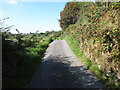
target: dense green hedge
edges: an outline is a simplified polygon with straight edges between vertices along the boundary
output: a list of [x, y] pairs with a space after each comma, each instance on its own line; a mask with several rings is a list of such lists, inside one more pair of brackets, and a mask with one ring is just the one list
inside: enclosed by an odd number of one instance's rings
[[[118, 85], [118, 83], [120, 79], [120, 57], [120, 31], [118, 25], [118, 17], [119, 9], [116, 7], [118, 7], [118, 3], [110, 3], [110, 5], [107, 9], [104, 3], [98, 4], [90, 2], [80, 2], [79, 7], [81, 8], [80, 11], [80, 15], [79, 19], [76, 24], [71, 25], [66, 29], [64, 30], [64, 34], [62, 37], [69, 35], [69, 36], [74, 38], [74, 39], [78, 44], [78, 46], [87, 58], [89, 58], [93, 64], [97, 66], [98, 68], [106, 73], [105, 76], [108, 86], [113, 87], [118, 87], [120, 86], [120, 82]], [[93, 66], [92, 68], [94, 68]]]

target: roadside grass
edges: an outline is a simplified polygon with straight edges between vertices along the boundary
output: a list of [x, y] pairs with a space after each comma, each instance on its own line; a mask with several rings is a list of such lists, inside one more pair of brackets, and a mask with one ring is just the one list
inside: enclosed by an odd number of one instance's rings
[[62, 36], [60, 36], [55, 39], [57, 40], [62, 40]]
[[77, 46], [78, 44], [75, 40], [74, 41], [72, 37], [66, 36], [64, 39], [68, 42], [68, 46], [69, 45], [71, 49], [78, 58], [84, 63], [86, 68], [89, 69], [92, 65], [91, 59], [90, 61], [88, 58], [85, 57], [85, 56], [79, 48]]
[[119, 88], [120, 84], [117, 80], [116, 82], [114, 81], [113, 81], [115, 77], [113, 76], [115, 75], [108, 74], [101, 69], [100, 69], [95, 65], [91, 62], [91, 60], [86, 57], [80, 49], [79, 47], [78, 49], [78, 44], [73, 38], [69, 36], [66, 36], [62, 39], [65, 39], [73, 52], [83, 63], [87, 69], [88, 69], [93, 73], [104, 83], [105, 83], [105, 85], [109, 88], [114, 89]]
[[6, 71], [3, 72], [3, 88], [23, 88], [31, 81], [32, 77], [38, 66], [41, 63], [42, 59], [43, 55], [44, 57], [44, 52], [45, 52], [50, 42], [50, 41], [47, 40], [40, 43], [37, 43], [35, 47], [28, 47], [23, 50], [12, 51], [9, 55], [13, 56], [14, 57], [10, 58], [14, 60], [14, 63], [13, 60], [10, 64], [9, 62], [8, 65], [5, 65], [3, 66]]

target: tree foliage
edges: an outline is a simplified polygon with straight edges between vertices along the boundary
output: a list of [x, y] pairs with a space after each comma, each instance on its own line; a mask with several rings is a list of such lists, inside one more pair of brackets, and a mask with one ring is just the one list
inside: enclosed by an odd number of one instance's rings
[[80, 8], [79, 7], [79, 3], [77, 2], [68, 2], [67, 4], [66, 2], [65, 9], [64, 7], [63, 11], [60, 12], [60, 15], [61, 19], [59, 20], [60, 24], [60, 26], [62, 29], [66, 29], [69, 25], [74, 24], [77, 22], [79, 15]]
[[[88, 65], [92, 71], [95, 71], [97, 69], [93, 66], [95, 65], [98, 67], [101, 73], [99, 78], [105, 81], [106, 84], [111, 88], [120, 87], [120, 82], [119, 84], [120, 76], [120, 36], [119, 21], [119, 2], [109, 2], [109, 6], [107, 8], [105, 2], [99, 2], [95, 3], [89, 2], [80, 2], [80, 17], [78, 21], [77, 20], [77, 24], [71, 25], [67, 28], [64, 31], [64, 37], [68, 37], [66, 36], [72, 37], [72, 39], [67, 39], [70, 40], [68, 41], [73, 40], [78, 43], [77, 47], [79, 47], [76, 49], [80, 49], [86, 57], [90, 59], [93, 65], [89, 64]], [[84, 61], [82, 61], [86, 63], [85, 59], [83, 57]], [[90, 65], [92, 66], [89, 66]]]

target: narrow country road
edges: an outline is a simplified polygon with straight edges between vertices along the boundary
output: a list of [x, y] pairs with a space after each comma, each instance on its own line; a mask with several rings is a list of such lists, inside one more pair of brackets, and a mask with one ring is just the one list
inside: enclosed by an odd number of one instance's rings
[[49, 46], [45, 54], [45, 58], [44, 56], [42, 63], [38, 68], [30, 83], [27, 87], [28, 88], [105, 88], [105, 87], [94, 75], [90, 73], [76, 57], [72, 52], [70, 49], [70, 48], [65, 40], [54, 40]]

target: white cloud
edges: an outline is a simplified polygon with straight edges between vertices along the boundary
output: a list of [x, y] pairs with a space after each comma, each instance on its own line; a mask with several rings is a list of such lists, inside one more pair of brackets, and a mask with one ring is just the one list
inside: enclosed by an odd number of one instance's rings
[[7, 3], [10, 4], [17, 5], [19, 3], [17, 1], [13, 0], [8, 0]]
[[[3, 0], [3, 2], [7, 1], [8, 2], [11, 4], [15, 4], [17, 2], [63, 2], [74, 1], [72, 0]], [[79, 1], [84, 1], [82, 0], [76, 0]]]
[[[0, 0], [0, 1], [4, 2], [8, 2], [10, 4], [18, 4], [18, 2], [63, 2], [74, 1], [72, 0]], [[91, 1], [96, 1], [94, 0], [76, 0], [78, 1], [82, 1], [86, 2]], [[109, 0], [109, 2], [119, 2], [120, 0]], [[104, 1], [102, 0], [95, 0], [99, 2]]]

